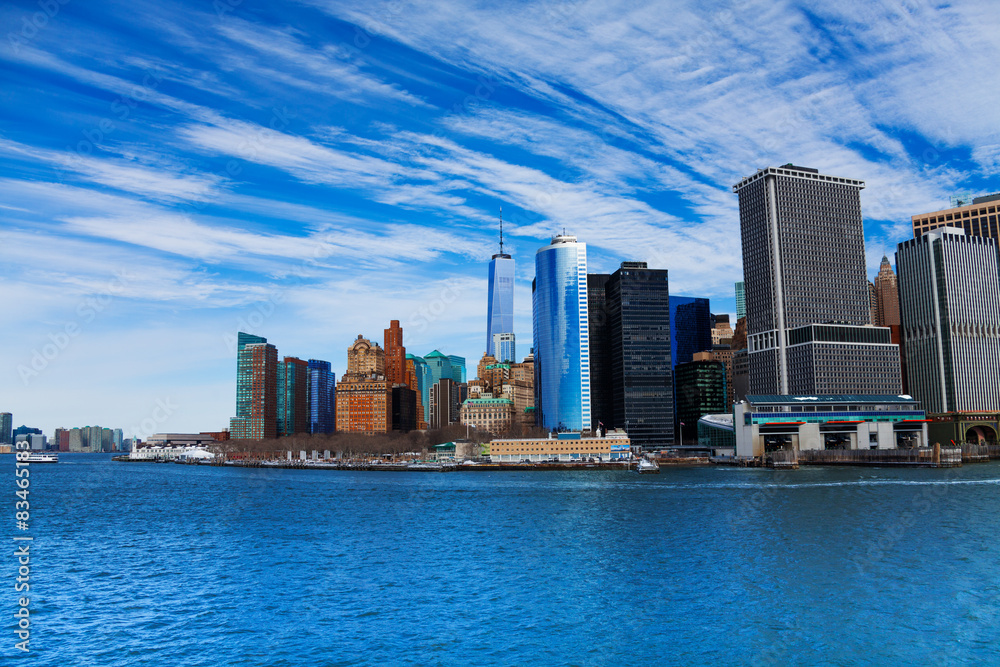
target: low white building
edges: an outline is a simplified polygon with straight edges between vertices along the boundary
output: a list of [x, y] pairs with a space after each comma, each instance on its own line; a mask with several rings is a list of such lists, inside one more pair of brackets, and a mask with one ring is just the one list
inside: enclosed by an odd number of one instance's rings
[[737, 456], [758, 457], [773, 451], [798, 451], [832, 449], [896, 449], [928, 446], [927, 418], [918, 401], [907, 395], [851, 395], [817, 396], [752, 395], [734, 406], [734, 423]]
[[154, 445], [135, 448], [128, 457], [133, 460], [161, 460], [165, 461], [182, 460], [202, 460], [209, 461], [215, 459], [215, 454], [201, 447], [193, 446], [169, 446]]

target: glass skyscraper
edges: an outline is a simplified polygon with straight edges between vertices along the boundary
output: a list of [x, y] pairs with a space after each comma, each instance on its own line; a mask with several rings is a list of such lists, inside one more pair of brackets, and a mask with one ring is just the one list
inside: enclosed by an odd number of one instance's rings
[[516, 349], [515, 334], [511, 333], [496, 333], [494, 336], [494, 349], [495, 353], [493, 356], [500, 362], [516, 362]]
[[336, 424], [336, 388], [335, 374], [331, 370], [331, 362], [311, 358], [308, 362], [308, 396], [309, 418], [309, 432], [314, 434], [319, 433], [334, 433]]
[[231, 438], [236, 439], [248, 439], [259, 440], [277, 437], [277, 348], [267, 343], [265, 338], [240, 332], [238, 336], [237, 402], [237, 415], [230, 420]]
[[307, 407], [308, 393], [308, 362], [294, 357], [285, 357], [277, 366], [277, 427], [278, 435], [290, 435], [309, 432], [309, 416]]
[[745, 287], [743, 280], [735, 283], [735, 295], [737, 314], [737, 319], [745, 318], [746, 314]]
[[452, 370], [451, 373], [451, 379], [457, 383], [466, 383], [466, 358], [456, 355], [448, 355]]
[[4, 412], [0, 414], [0, 444], [13, 444], [12, 429], [12, 413]]
[[714, 321], [711, 315], [709, 299], [705, 298], [678, 296], [670, 296], [670, 318], [672, 367], [676, 368], [678, 364], [692, 361], [694, 353], [712, 349], [712, 336], [711, 331]]
[[535, 257], [535, 277], [532, 288], [536, 410], [536, 418], [538, 425], [554, 430], [580, 431], [591, 427], [590, 364], [590, 344], [588, 319], [586, 244], [578, 243], [575, 236], [559, 235], [552, 239], [550, 245], [538, 250]]
[[416, 377], [418, 389], [421, 395], [421, 400], [424, 414], [423, 421], [429, 424], [430, 418], [430, 386], [433, 384], [429, 367], [425, 359], [421, 357], [407, 353], [404, 357], [408, 360], [412, 360], [414, 365], [414, 373]]
[[626, 429], [633, 443], [646, 449], [674, 445], [674, 407], [668, 272], [664, 269], [648, 269], [646, 262], [623, 262], [619, 270], [612, 274], [606, 285], [607, 330], [612, 388], [614, 427]]
[[503, 361], [505, 360], [496, 354], [494, 335], [499, 334], [513, 333], [514, 261], [511, 256], [503, 251], [502, 216], [501, 211], [500, 230], [500, 243], [499, 252], [493, 255], [489, 265], [487, 329], [487, 354]]

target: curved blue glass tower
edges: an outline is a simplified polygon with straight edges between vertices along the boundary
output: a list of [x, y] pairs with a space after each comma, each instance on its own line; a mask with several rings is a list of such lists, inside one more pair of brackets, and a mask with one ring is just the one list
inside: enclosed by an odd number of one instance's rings
[[590, 360], [588, 314], [586, 245], [578, 242], [574, 236], [561, 235], [553, 238], [550, 245], [537, 250], [535, 260], [535, 278], [532, 289], [536, 412], [537, 424], [553, 430], [580, 431], [591, 427]]

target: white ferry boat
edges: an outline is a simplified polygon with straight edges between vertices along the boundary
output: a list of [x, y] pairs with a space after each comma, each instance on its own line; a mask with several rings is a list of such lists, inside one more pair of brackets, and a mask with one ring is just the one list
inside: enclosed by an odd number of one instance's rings
[[660, 470], [657, 463], [644, 458], [639, 460], [639, 462], [635, 470], [640, 474], [658, 474]]
[[40, 453], [31, 453], [25, 460], [29, 463], [58, 463], [58, 453]]

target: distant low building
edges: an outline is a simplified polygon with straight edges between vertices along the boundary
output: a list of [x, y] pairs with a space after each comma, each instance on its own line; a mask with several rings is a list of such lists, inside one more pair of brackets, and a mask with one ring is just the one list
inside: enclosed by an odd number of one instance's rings
[[460, 423], [464, 425], [470, 425], [493, 434], [501, 434], [506, 432], [511, 428], [514, 411], [514, 402], [506, 398], [469, 398], [462, 404], [460, 412]]
[[526, 460], [534, 462], [555, 459], [562, 461], [578, 461], [592, 458], [606, 461], [631, 458], [631, 441], [626, 433], [617, 431], [609, 431], [605, 437], [584, 436], [578, 432], [561, 433], [545, 438], [495, 439], [490, 442], [490, 457], [493, 462], [515, 462]]
[[213, 434], [207, 433], [160, 433], [149, 436], [144, 444], [149, 447], [155, 446], [164, 447], [202, 447], [218, 443]]
[[211, 460], [215, 458], [215, 454], [201, 447], [193, 446], [169, 446], [153, 445], [134, 448], [128, 458], [135, 460], [159, 460], [163, 461], [184, 460]]

